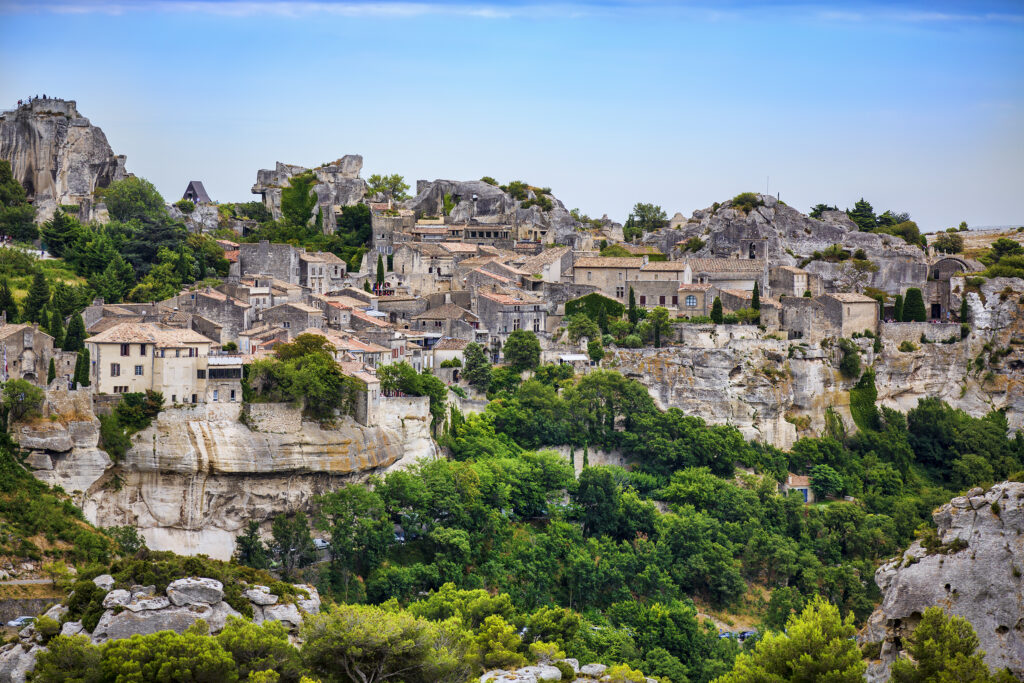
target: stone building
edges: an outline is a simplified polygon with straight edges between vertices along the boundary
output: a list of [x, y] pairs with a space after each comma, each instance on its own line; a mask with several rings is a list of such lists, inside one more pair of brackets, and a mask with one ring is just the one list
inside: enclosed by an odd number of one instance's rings
[[197, 205], [205, 203], [211, 203], [212, 201], [205, 188], [202, 182], [193, 180], [189, 182], [183, 194], [182, 199], [190, 201]]
[[778, 266], [770, 269], [769, 274], [769, 291], [772, 297], [779, 298], [785, 296], [802, 297], [806, 292], [810, 292], [811, 296], [817, 296], [823, 293], [823, 284], [820, 276], [794, 266]]
[[[724, 289], [719, 291], [719, 296], [724, 312], [733, 312], [743, 309], [751, 309], [753, 305], [753, 292], [746, 290]], [[778, 329], [780, 324], [781, 310], [781, 302], [771, 297], [759, 296], [760, 324], [769, 329]]]
[[573, 280], [576, 285], [592, 285], [601, 293], [622, 303], [627, 303], [629, 281], [637, 280], [641, 269], [647, 262], [647, 258], [619, 257], [585, 257], [576, 259], [573, 268]]
[[261, 314], [260, 319], [263, 324], [287, 330], [289, 338], [293, 338], [308, 328], [322, 329], [325, 325], [324, 320], [324, 313], [321, 309], [302, 303], [287, 303], [264, 310]]
[[450, 337], [466, 339], [473, 342], [476, 338], [476, 331], [480, 325], [480, 318], [475, 314], [453, 303], [446, 303], [433, 308], [429, 308], [422, 313], [412, 316], [410, 328], [433, 338]]
[[954, 318], [959, 319], [959, 310], [950, 310], [951, 278], [962, 275], [967, 272], [976, 272], [984, 269], [983, 264], [958, 256], [945, 256], [932, 263], [929, 269], [929, 279], [922, 290], [930, 320], [939, 320], [948, 322]]
[[524, 259], [517, 259], [514, 263], [519, 269], [544, 282], [560, 283], [565, 273], [571, 272], [574, 261], [574, 253], [572, 249], [566, 246], [547, 249], [537, 254]]
[[767, 262], [763, 259], [707, 258], [688, 258], [682, 260], [691, 267], [692, 282], [708, 283], [720, 288], [752, 290], [755, 282], [759, 284], [760, 291], [764, 292], [768, 283]]
[[503, 342], [513, 331], [523, 329], [539, 334], [546, 331], [546, 319], [547, 313], [544, 301], [538, 297], [524, 292], [508, 289], [497, 291], [478, 291], [477, 296], [477, 310], [482, 324], [489, 332], [492, 343], [495, 339]]
[[878, 333], [879, 306], [877, 301], [862, 294], [852, 293], [828, 293], [817, 298], [823, 303], [823, 311], [828, 323], [836, 335], [842, 337], [850, 337], [855, 333], [862, 333], [867, 330], [874, 334]]
[[686, 317], [701, 316], [706, 316], [710, 313], [716, 291], [711, 284], [703, 283], [679, 284], [678, 293], [678, 314]]
[[216, 344], [224, 344], [236, 340], [241, 332], [251, 327], [256, 317], [256, 312], [250, 304], [220, 291], [208, 287], [203, 290], [184, 292], [173, 298], [160, 302], [163, 307], [188, 312], [214, 323], [219, 330], [216, 336], [211, 336], [212, 330], [203, 325], [204, 321], [193, 320], [192, 328], [211, 338]]
[[[49, 362], [52, 357], [56, 362], [60, 360], [61, 352], [53, 348], [53, 337], [39, 329], [38, 324], [6, 324], [5, 315], [0, 315], [0, 345], [2, 380], [23, 379], [42, 387], [46, 387]], [[63, 376], [63, 367], [57, 367], [58, 376]]]
[[238, 268], [238, 275], [267, 275], [287, 283], [296, 285], [300, 284], [301, 274], [300, 256], [305, 251], [284, 243], [273, 243], [263, 240], [258, 243], [243, 243], [239, 245]]
[[108, 394], [142, 392], [148, 390], [160, 392], [169, 403], [198, 403], [206, 400], [208, 359], [213, 341], [190, 329], [173, 328], [153, 323], [122, 323], [85, 340], [91, 359], [91, 380], [95, 393]]
[[314, 294], [324, 294], [342, 289], [345, 285], [347, 274], [347, 267], [344, 261], [331, 252], [307, 252], [299, 255], [300, 277], [299, 281], [301, 285], [307, 288]]

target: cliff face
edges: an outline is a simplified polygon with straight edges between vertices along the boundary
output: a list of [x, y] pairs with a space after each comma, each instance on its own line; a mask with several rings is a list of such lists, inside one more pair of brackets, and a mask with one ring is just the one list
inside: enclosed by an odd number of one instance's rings
[[[130, 525], [139, 528], [150, 548], [188, 554], [202, 553], [225, 560], [233, 553], [234, 538], [251, 518], [264, 523], [277, 514], [305, 508], [313, 497], [393, 465], [434, 455], [426, 404], [407, 402], [380, 427], [364, 427], [348, 420], [329, 430], [303, 420], [296, 410], [283, 404], [258, 405], [248, 420], [253, 429], [239, 420], [238, 406], [220, 405], [163, 411], [151, 426], [133, 436], [132, 445], [122, 462], [114, 464], [96, 446], [97, 432], [80, 430], [78, 444], [61, 439], [61, 433], [72, 431], [74, 422], [42, 420], [18, 430], [22, 446], [33, 450], [30, 465], [52, 463], [52, 469], [38, 469], [36, 476], [76, 492], [89, 521], [99, 526]], [[82, 422], [96, 423], [87, 405], [81, 405]]]
[[[332, 163], [313, 169], [316, 180], [313, 190], [318, 199], [317, 205], [322, 212], [324, 232], [333, 233], [336, 227], [335, 206], [341, 207], [356, 204], [363, 198], [367, 190], [367, 185], [359, 176], [363, 162], [361, 155], [347, 155]], [[274, 169], [260, 169], [257, 174], [257, 180], [252, 189], [253, 194], [260, 194], [266, 207], [274, 219], [278, 220], [282, 217], [281, 208], [281, 195], [283, 188], [288, 187], [291, 177], [310, 171], [305, 167], [277, 162]]]
[[[833, 346], [809, 345], [796, 340], [773, 339], [752, 326], [681, 325], [681, 345], [659, 349], [616, 349], [604, 363], [643, 383], [661, 408], [678, 407], [711, 423], [736, 425], [745, 435], [788, 449], [797, 438], [820, 433], [824, 426], [824, 410], [832, 405], [852, 429], [848, 392], [856, 380], [846, 379], [837, 371], [841, 353]], [[879, 403], [905, 412], [915, 407], [921, 398], [937, 397], [978, 417], [994, 409], [1004, 409], [1012, 429], [1024, 427], [1024, 314], [1021, 310], [1024, 280], [995, 278], [968, 292], [963, 278], [954, 278], [951, 308], [959, 310], [961, 296], [966, 296], [974, 332], [961, 341], [956, 326], [907, 323], [883, 326], [881, 352], [874, 354], [872, 339], [858, 339], [862, 367], [873, 366]], [[904, 352], [898, 349], [902, 340], [914, 340], [917, 350]], [[938, 343], [920, 343], [921, 333]]]
[[56, 99], [39, 99], [0, 116], [0, 158], [11, 162], [14, 177], [26, 188], [28, 196], [37, 209], [36, 219], [41, 222], [50, 218], [59, 204], [82, 204], [81, 218], [91, 218], [94, 191], [128, 175], [124, 169], [125, 157], [114, 155], [103, 131], [78, 113], [75, 102]]
[[[896, 293], [910, 286], [917, 286], [928, 278], [928, 265], [926, 255], [919, 247], [908, 245], [901, 237], [860, 232], [844, 212], [825, 212], [821, 220], [813, 219], [771, 196], [760, 195], [764, 205], [745, 212], [733, 208], [730, 200], [717, 207], [694, 211], [692, 217], [674, 228], [669, 228], [645, 235], [644, 241], [670, 253], [674, 246], [696, 236], [707, 244], [694, 255], [704, 256], [748, 258], [750, 241], [754, 242], [758, 258], [768, 257], [773, 265], [797, 265], [804, 259], [837, 244], [851, 252], [863, 249], [867, 258], [880, 268], [871, 277], [868, 285]], [[815, 260], [805, 266], [808, 271], [819, 274], [828, 286], [842, 279], [844, 264]]]
[[903, 555], [881, 566], [874, 577], [883, 594], [882, 604], [871, 617], [861, 637], [862, 642], [882, 642], [880, 658], [869, 665], [868, 681], [888, 680], [890, 664], [903, 655], [902, 642], [917, 626], [925, 609], [936, 605], [971, 622], [978, 636], [988, 666], [993, 670], [1007, 667], [1019, 678], [1024, 676], [1024, 592], [1020, 576], [1024, 566], [1024, 483], [1004, 482], [984, 492], [978, 487], [940, 507], [933, 515], [940, 547], [928, 550], [918, 540]]

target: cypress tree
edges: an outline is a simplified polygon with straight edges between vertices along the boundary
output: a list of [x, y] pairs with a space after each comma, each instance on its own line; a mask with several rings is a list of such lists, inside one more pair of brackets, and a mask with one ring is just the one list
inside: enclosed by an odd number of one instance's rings
[[925, 322], [927, 319], [926, 311], [922, 293], [919, 288], [909, 288], [906, 293], [903, 309], [903, 315], [904, 321], [921, 322]]
[[84, 340], [86, 337], [86, 332], [84, 322], [80, 313], [72, 317], [65, 335], [64, 336], [64, 344], [62, 348], [66, 351], [81, 351], [84, 347]]
[[6, 277], [0, 280], [0, 311], [6, 312], [6, 318], [8, 323], [15, 323], [18, 319], [18, 307], [11, 291], [8, 279]]
[[719, 297], [716, 296], [714, 300], [710, 316], [714, 324], [722, 324], [724, 318], [722, 304]]
[[78, 352], [75, 366], [73, 378], [75, 384], [79, 387], [88, 387], [90, 384], [90, 355], [88, 349], [84, 348]]
[[47, 376], [47, 384], [52, 383], [56, 377], [56, 371], [55, 362], [52, 357], [49, 362]]
[[377, 266], [376, 275], [376, 281], [378, 285], [383, 285], [385, 278], [385, 273], [382, 254], [378, 254]]
[[904, 302], [903, 295], [897, 294], [895, 298], [894, 311], [895, 322], [902, 322], [903, 320]]
[[755, 281], [752, 294], [752, 302], [751, 307], [755, 310], [760, 310], [760, 300], [759, 285]]
[[969, 309], [967, 300], [966, 292], [962, 298], [959, 317], [961, 323], [965, 323], [969, 322]]
[[575, 454], [574, 445], [570, 444], [570, 452], [569, 456], [570, 460], [570, 466], [575, 473]]
[[50, 298], [50, 289], [42, 270], [36, 270], [25, 301], [24, 308], [25, 320], [33, 322], [41, 322], [41, 315]]
[[637, 310], [634, 291], [631, 286], [629, 290], [628, 307], [628, 317], [630, 324], [635, 326], [639, 318], [639, 315]]
[[54, 339], [53, 344], [55, 348], [63, 348], [65, 333], [63, 327], [63, 321], [59, 311], [53, 310], [50, 314], [50, 322], [48, 332]]
[[366, 292], [372, 292], [370, 285], [368, 280], [365, 280], [364, 283], [363, 287]]
[[589, 459], [588, 446], [585, 442], [584, 447], [582, 463], [583, 468], [589, 467]]

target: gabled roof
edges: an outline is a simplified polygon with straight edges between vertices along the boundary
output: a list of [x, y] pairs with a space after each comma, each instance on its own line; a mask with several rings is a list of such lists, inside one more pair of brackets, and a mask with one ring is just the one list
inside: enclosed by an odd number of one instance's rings
[[[29, 324], [6, 324], [0, 327], [0, 339], [6, 339], [16, 334], [29, 330], [34, 330], [33, 325]], [[37, 331], [45, 335], [47, 334], [41, 330]]]
[[465, 349], [470, 342], [466, 340], [449, 337], [443, 337], [432, 347], [434, 350], [447, 351], [460, 351]]
[[766, 262], [762, 259], [737, 259], [715, 258], [692, 258], [679, 261], [689, 263], [694, 273], [705, 272], [739, 272], [748, 273], [763, 272]]
[[690, 264], [684, 261], [661, 261], [657, 262], [649, 262], [643, 266], [642, 271], [647, 272], [682, 272], [688, 267], [692, 268]]
[[100, 333], [87, 338], [86, 342], [99, 344], [110, 343], [138, 343], [145, 344], [152, 343], [159, 347], [173, 347], [185, 344], [213, 344], [212, 340], [193, 330], [186, 328], [172, 328], [153, 323], [137, 323], [129, 322], [116, 325]]
[[877, 304], [877, 300], [862, 294], [854, 293], [827, 293], [821, 296], [832, 298], [843, 303], [866, 303]]
[[640, 269], [644, 264], [643, 259], [638, 257], [584, 257], [576, 260], [573, 268], [631, 268]]
[[211, 203], [212, 201], [205, 188], [202, 182], [193, 180], [187, 185], [185, 193], [186, 194], [191, 190], [200, 203]]
[[541, 272], [544, 267], [561, 259], [571, 249], [567, 246], [563, 246], [545, 250], [522, 261], [521, 269], [531, 274], [537, 274]]
[[413, 320], [421, 319], [432, 320], [464, 320], [472, 322], [476, 322], [480, 320], [475, 314], [452, 303], [448, 303], [425, 311], [412, 317]]
[[531, 296], [525, 293], [516, 291], [512, 292], [492, 292], [480, 291], [477, 295], [496, 302], [503, 305], [538, 305], [544, 302], [542, 299]]

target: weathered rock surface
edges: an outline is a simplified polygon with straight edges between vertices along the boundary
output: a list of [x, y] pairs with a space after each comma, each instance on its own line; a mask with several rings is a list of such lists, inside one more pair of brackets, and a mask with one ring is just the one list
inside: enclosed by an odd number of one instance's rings
[[917, 541], [898, 558], [883, 565], [876, 571], [875, 580], [883, 594], [882, 604], [872, 616], [862, 638], [863, 642], [882, 642], [881, 658], [870, 665], [869, 680], [887, 681], [889, 665], [902, 655], [902, 641], [913, 632], [926, 608], [937, 605], [970, 621], [978, 635], [981, 649], [986, 652], [986, 664], [994, 670], [1007, 667], [1019, 678], [1024, 676], [1024, 590], [1020, 576], [1024, 566], [1024, 483], [1004, 482], [984, 492], [977, 488], [941, 507], [933, 514], [942, 548], [937, 552], [929, 552]]
[[172, 219], [181, 220], [191, 232], [204, 233], [209, 233], [217, 230], [219, 226], [219, 213], [216, 204], [198, 204], [191, 213], [185, 213], [173, 204], [168, 204], [166, 208]]
[[[724, 201], [717, 209], [711, 207], [693, 212], [692, 217], [675, 228], [666, 228], [644, 236], [644, 242], [655, 245], [670, 254], [675, 245], [696, 236], [707, 243], [695, 256], [735, 257], [746, 258], [749, 252], [743, 247], [753, 241], [764, 245], [763, 250], [758, 246], [758, 257], [768, 257], [773, 265], [796, 265], [802, 260], [835, 244], [851, 251], [862, 249], [879, 270], [871, 276], [870, 286], [897, 293], [909, 286], [918, 286], [928, 278], [928, 260], [921, 248], [907, 244], [901, 237], [860, 232], [844, 212], [825, 212], [821, 220], [813, 219], [769, 195], [758, 195], [765, 204], [746, 213], [733, 208], [731, 200]], [[808, 271], [821, 275], [830, 291], [843, 265], [817, 260], [805, 266]]]
[[223, 599], [223, 584], [213, 579], [199, 578], [183, 578], [170, 583], [166, 590], [167, 595], [172, 603], [179, 606], [196, 603], [216, 604]]
[[0, 681], [14, 683], [24, 683], [29, 672], [34, 669], [36, 656], [41, 647], [34, 645], [23, 645], [19, 643], [4, 645], [0, 652]]
[[[523, 202], [515, 199], [500, 188], [481, 181], [457, 181], [440, 179], [432, 181], [417, 181], [416, 196], [404, 203], [405, 207], [430, 215], [443, 215], [444, 197], [448, 195], [457, 202], [448, 217], [449, 222], [459, 224], [474, 220], [483, 224], [497, 224], [516, 225], [527, 237], [532, 229], [545, 233], [544, 242], [575, 246], [580, 236], [577, 222], [561, 201], [549, 194], [554, 207], [547, 212], [538, 206], [522, 207]], [[536, 193], [530, 189], [528, 199], [536, 198]]]
[[35, 100], [0, 116], [0, 159], [10, 160], [14, 177], [26, 188], [28, 196], [37, 210], [36, 221], [49, 220], [59, 204], [84, 204], [80, 217], [89, 220], [95, 190], [127, 176], [124, 165], [125, 157], [114, 154], [103, 132], [79, 114], [74, 101], [50, 98]]
[[[366, 195], [367, 185], [359, 176], [363, 161], [361, 155], [347, 155], [331, 163], [311, 170], [317, 179], [312, 191], [318, 196], [317, 204], [310, 216], [310, 221], [315, 218], [317, 207], [323, 215], [323, 227], [326, 232], [333, 233], [336, 226], [336, 207], [350, 206], [357, 203]], [[274, 169], [260, 169], [257, 174], [257, 180], [252, 189], [253, 194], [260, 194], [267, 209], [275, 220], [281, 219], [281, 194], [293, 176], [304, 174], [310, 170], [304, 167], [277, 162]]]

